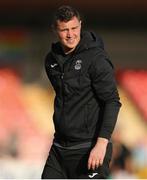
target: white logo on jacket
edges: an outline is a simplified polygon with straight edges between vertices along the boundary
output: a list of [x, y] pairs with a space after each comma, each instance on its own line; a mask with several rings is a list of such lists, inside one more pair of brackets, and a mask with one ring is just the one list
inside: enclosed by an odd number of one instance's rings
[[80, 70], [81, 68], [82, 60], [77, 60], [75, 66], [74, 65], [75, 69], [76, 70]]
[[92, 175], [88, 175], [90, 179], [91, 178], [92, 178], [98, 174], [99, 173], [93, 173]]
[[53, 68], [59, 64], [53, 63], [55, 64], [51, 64], [51, 68]]

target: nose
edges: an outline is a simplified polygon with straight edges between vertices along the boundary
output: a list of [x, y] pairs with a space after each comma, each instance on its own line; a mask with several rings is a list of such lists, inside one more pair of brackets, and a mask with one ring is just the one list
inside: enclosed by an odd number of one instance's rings
[[72, 37], [72, 30], [68, 30], [67, 32], [67, 36], [68, 38]]

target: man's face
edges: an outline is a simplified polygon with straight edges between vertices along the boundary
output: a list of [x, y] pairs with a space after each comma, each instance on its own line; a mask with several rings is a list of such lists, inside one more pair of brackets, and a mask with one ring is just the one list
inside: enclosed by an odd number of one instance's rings
[[76, 16], [75, 15], [72, 19], [67, 22], [61, 21], [58, 20], [57, 23], [57, 27], [56, 29], [57, 35], [62, 45], [65, 52], [66, 53], [73, 51], [79, 42], [80, 40], [81, 25], [81, 21], [78, 20]]

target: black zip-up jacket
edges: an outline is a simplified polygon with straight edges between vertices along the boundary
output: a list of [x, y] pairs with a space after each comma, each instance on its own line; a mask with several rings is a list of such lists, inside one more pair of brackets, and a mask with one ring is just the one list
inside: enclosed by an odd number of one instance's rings
[[54, 112], [53, 119], [55, 127], [55, 140], [58, 142], [62, 141], [65, 142], [69, 145], [73, 143], [77, 143], [92, 141], [96, 140], [99, 137], [110, 139], [114, 128], [121, 103], [119, 102], [119, 98], [115, 80], [114, 75], [114, 71], [113, 66], [104, 50], [102, 40], [93, 33], [89, 32], [82, 32], [80, 41], [78, 45], [72, 55], [64, 63], [64, 55], [61, 49], [59, 42], [52, 45], [52, 50], [48, 54], [45, 61], [45, 66], [48, 77], [56, 93], [54, 105]]

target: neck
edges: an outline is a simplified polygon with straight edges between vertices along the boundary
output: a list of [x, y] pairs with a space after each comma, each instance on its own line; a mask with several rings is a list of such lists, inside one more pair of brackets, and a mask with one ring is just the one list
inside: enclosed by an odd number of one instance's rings
[[63, 48], [64, 52], [66, 55], [69, 54], [74, 51], [76, 47], [75, 48], [69, 49]]

